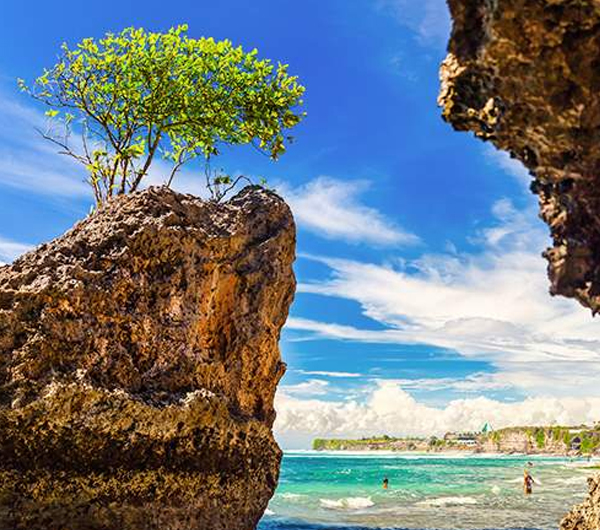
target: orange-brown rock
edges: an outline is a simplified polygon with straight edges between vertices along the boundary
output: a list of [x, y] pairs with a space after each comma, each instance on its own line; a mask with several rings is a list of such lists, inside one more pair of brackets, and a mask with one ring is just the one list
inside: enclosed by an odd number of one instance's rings
[[71, 231], [0, 269], [0, 529], [161, 529], [251, 530], [256, 525], [276, 487], [281, 453], [272, 435], [274, 392], [284, 370], [277, 342], [296, 288], [292, 269], [295, 247], [295, 227], [289, 208], [276, 194], [257, 187], [249, 187], [225, 204], [216, 204], [158, 187], [119, 198], [75, 226]]
[[588, 498], [581, 504], [574, 507], [562, 520], [560, 526], [560, 530], [598, 530], [600, 527], [600, 475], [588, 478]]
[[448, 55], [441, 68], [442, 87], [439, 100], [443, 108], [443, 117], [458, 130], [471, 131], [520, 160], [531, 171], [533, 178], [532, 190], [539, 195], [540, 215], [549, 224], [554, 246], [546, 251], [552, 293], [575, 298], [596, 313], [600, 308], [600, 2], [588, 0], [448, 0], [453, 22]]

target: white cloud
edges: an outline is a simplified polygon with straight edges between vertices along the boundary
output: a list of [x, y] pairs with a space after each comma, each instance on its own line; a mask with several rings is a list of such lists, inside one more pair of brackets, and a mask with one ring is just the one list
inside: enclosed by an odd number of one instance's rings
[[300, 370], [296, 370], [296, 372], [305, 375], [309, 375], [326, 377], [339, 378], [355, 378], [363, 376], [359, 373], [350, 372], [330, 371], [316, 371]]
[[369, 243], [374, 245], [389, 246], [418, 243], [418, 237], [397, 226], [376, 210], [361, 203], [359, 199], [360, 194], [366, 190], [368, 183], [363, 181], [344, 181], [322, 176], [311, 181], [302, 187], [291, 189], [281, 186], [281, 193], [289, 203], [300, 226], [323, 237], [331, 239], [340, 239], [353, 243]]
[[[171, 188], [181, 193], [186, 193], [205, 198], [209, 196], [205, 181], [205, 175], [200, 169], [194, 170], [192, 166], [188, 165], [183, 167], [174, 177]], [[165, 160], [159, 160], [154, 161], [143, 183], [144, 188], [151, 186], [161, 186], [166, 184], [172, 169], [171, 165]]]
[[[66, 156], [58, 153], [59, 149], [40, 136], [36, 129], [45, 130], [48, 125], [47, 119], [41, 111], [22, 103], [0, 91], [0, 158], [0, 186], [5, 186], [42, 195], [71, 198], [92, 198], [92, 190], [86, 181], [87, 172], [81, 164]], [[200, 170], [196, 171], [185, 166], [176, 176], [173, 182], [173, 189], [203, 197], [207, 196], [204, 173]], [[170, 164], [157, 158], [152, 165], [149, 173], [144, 182], [144, 187], [165, 184], [171, 169]], [[27, 101], [25, 95], [22, 100]]]
[[57, 154], [55, 149], [35, 131], [36, 127], [42, 129], [46, 127], [46, 120], [41, 112], [18, 102], [4, 93], [0, 92], [0, 149], [0, 185], [28, 191], [36, 194], [69, 197], [89, 197], [91, 193], [85, 181], [85, 171], [83, 167], [63, 155]]
[[439, 49], [445, 49], [450, 34], [451, 24], [449, 11], [445, 0], [423, 0], [418, 2], [413, 0], [378, 0], [377, 5], [380, 9], [390, 12], [401, 25], [408, 28], [415, 33], [421, 44]]
[[506, 403], [481, 397], [451, 401], [443, 408], [432, 407], [418, 401], [395, 382], [379, 381], [373, 388], [366, 401], [325, 401], [317, 399], [299, 399], [290, 395], [281, 388], [276, 397], [277, 419], [275, 425], [275, 431], [279, 438], [284, 440], [292, 438], [307, 440], [317, 436], [355, 437], [382, 434], [401, 436], [410, 435], [440, 435], [452, 430], [478, 430], [486, 422], [490, 422], [493, 427], [547, 425], [558, 424], [565, 425], [592, 424], [597, 421], [600, 408], [600, 398], [542, 397], [530, 398], [514, 403]]
[[495, 374], [482, 372], [469, 375], [463, 378], [452, 378], [448, 377], [442, 378], [395, 379], [386, 379], [387, 382], [394, 383], [398, 385], [405, 390], [433, 391], [446, 390], [453, 390], [461, 392], [476, 392], [506, 389], [512, 385], [504, 381]]
[[549, 391], [566, 395], [600, 395], [596, 382], [600, 376], [600, 338], [591, 314], [573, 300], [549, 297], [544, 262], [540, 254], [546, 240], [545, 231], [535, 221], [533, 210], [518, 211], [507, 201], [499, 201], [494, 208], [497, 219], [495, 225], [479, 231], [473, 240], [482, 246], [477, 254], [457, 253], [426, 255], [417, 260], [398, 266], [315, 256], [303, 256], [326, 264], [333, 272], [328, 280], [301, 284], [298, 291], [354, 300], [361, 305], [363, 314], [385, 325], [384, 330], [369, 330], [300, 318], [290, 318], [288, 328], [306, 332], [306, 336], [379, 343], [427, 344], [456, 351], [464, 356], [492, 363], [499, 372], [494, 377], [494, 383], [517, 387], [529, 395]]
[[514, 158], [511, 158], [508, 152], [496, 149], [492, 144], [487, 143], [482, 146], [484, 154], [488, 161], [501, 169], [507, 174], [516, 179], [524, 188], [529, 189], [532, 178], [527, 169], [520, 161]]
[[289, 395], [313, 396], [318, 395], [327, 395], [329, 383], [326, 381], [316, 379], [312, 379], [307, 381], [292, 385], [284, 385], [280, 386], [281, 391]]
[[32, 246], [7, 239], [0, 236], [0, 265], [2, 265], [6, 262], [10, 262], [26, 252], [32, 249]]

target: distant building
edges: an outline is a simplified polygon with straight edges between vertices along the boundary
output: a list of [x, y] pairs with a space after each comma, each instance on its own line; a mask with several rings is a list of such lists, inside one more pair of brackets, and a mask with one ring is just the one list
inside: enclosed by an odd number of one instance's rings
[[467, 446], [473, 446], [477, 445], [477, 434], [469, 432], [465, 433], [448, 432], [444, 436], [444, 440], [450, 444]]
[[477, 439], [475, 434], [471, 433], [462, 433], [457, 436], [456, 441], [459, 444], [463, 445], [472, 446], [477, 445]]

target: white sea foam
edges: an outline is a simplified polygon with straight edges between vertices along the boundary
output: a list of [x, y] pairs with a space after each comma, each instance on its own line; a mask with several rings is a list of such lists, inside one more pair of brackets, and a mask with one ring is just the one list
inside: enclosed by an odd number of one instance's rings
[[[265, 516], [265, 527], [281, 519], [307, 520], [307, 526], [323, 524], [330, 528], [358, 527], [363, 528], [436, 528], [441, 530], [487, 528], [506, 530], [510, 528], [538, 528], [542, 530], [556, 530], [556, 523], [564, 514], [565, 504], [572, 504], [585, 493], [585, 475], [591, 472], [589, 465], [564, 467], [568, 459], [527, 456], [523, 457], [507, 456], [489, 460], [489, 465], [478, 457], [462, 455], [458, 459], [443, 455], [409, 455], [397, 453], [386, 454], [372, 452], [355, 455], [346, 454], [299, 453], [297, 457], [286, 455], [283, 465], [281, 487], [270, 506], [276, 516]], [[534, 486], [534, 496], [523, 497], [523, 470], [531, 459], [534, 464], [532, 475], [541, 478], [546, 486]], [[382, 492], [381, 481], [385, 475], [390, 479], [390, 488]]]
[[267, 508], [265, 511], [264, 515], [270, 516], [274, 516], [275, 514], [275, 512]]
[[523, 477], [518, 477], [508, 480], [507, 481], [507, 482], [516, 484], [517, 483], [523, 483], [524, 480]]
[[321, 505], [325, 508], [331, 509], [354, 510], [358, 510], [368, 508], [374, 506], [374, 503], [370, 497], [348, 497], [335, 500], [331, 499], [320, 499]]
[[555, 482], [560, 484], [567, 485], [581, 485], [586, 483], [587, 477], [584, 475], [579, 475], [581, 476], [577, 476], [568, 478], [559, 478], [555, 479]]
[[415, 503], [420, 506], [437, 507], [441, 507], [461, 505], [474, 505], [478, 503], [477, 499], [472, 497], [464, 496], [450, 496], [446, 497], [442, 497], [430, 499]]
[[306, 495], [288, 492], [287, 492], [279, 494], [281, 497], [287, 500], [299, 500], [305, 497], [306, 497]]

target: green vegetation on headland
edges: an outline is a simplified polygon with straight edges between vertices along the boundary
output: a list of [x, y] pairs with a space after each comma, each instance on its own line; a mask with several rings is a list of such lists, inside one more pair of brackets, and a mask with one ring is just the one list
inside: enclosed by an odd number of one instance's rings
[[428, 441], [421, 438], [396, 438], [385, 435], [378, 437], [373, 437], [358, 439], [324, 439], [318, 438], [313, 441], [313, 450], [360, 450], [385, 449], [393, 444], [397, 448], [398, 444], [402, 444], [406, 446], [406, 450], [416, 450]]
[[600, 423], [593, 427], [585, 426], [571, 427], [563, 426], [541, 427], [510, 427], [494, 431], [458, 433], [448, 433], [441, 438], [435, 437], [413, 437], [401, 438], [384, 435], [357, 439], [328, 439], [318, 438], [313, 441], [313, 450], [338, 450], [367, 451], [376, 450], [433, 452], [454, 451], [468, 451], [486, 453], [522, 453], [529, 454], [584, 455], [600, 454]]

